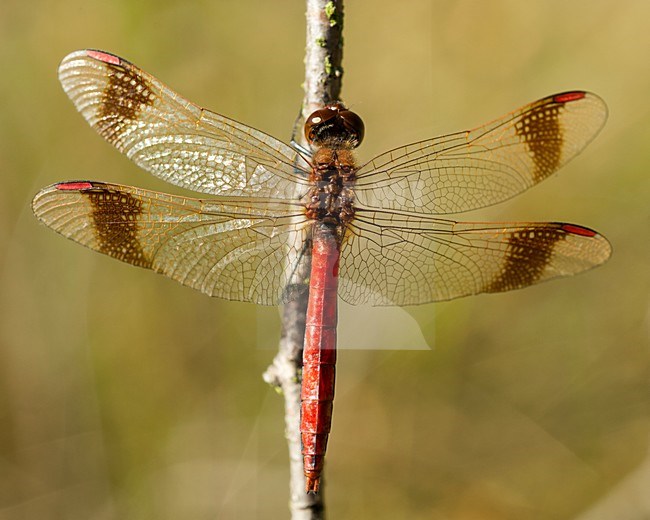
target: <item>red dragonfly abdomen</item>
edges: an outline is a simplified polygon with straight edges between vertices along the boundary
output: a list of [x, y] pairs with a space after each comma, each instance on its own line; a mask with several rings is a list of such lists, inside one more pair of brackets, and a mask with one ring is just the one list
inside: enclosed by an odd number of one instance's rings
[[302, 449], [307, 491], [317, 492], [330, 430], [334, 395], [336, 353], [337, 293], [340, 247], [338, 243], [336, 227], [322, 222], [316, 222], [313, 229], [312, 264], [303, 359], [301, 422]]

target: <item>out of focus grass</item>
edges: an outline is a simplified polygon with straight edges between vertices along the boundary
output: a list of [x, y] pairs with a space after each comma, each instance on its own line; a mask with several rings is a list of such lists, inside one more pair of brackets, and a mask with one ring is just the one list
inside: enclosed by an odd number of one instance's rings
[[[327, 495], [331, 518], [490, 519], [648, 518], [649, 512], [632, 490], [650, 486], [640, 474], [648, 464], [648, 360], [650, 103], [649, 3], [634, 0], [497, 2], [349, 2], [346, 19], [344, 96], [366, 121], [367, 137], [361, 159], [396, 145], [477, 125], [544, 95], [572, 88], [593, 89], [609, 103], [611, 117], [602, 135], [557, 176], [515, 200], [471, 218], [566, 220], [593, 227], [611, 239], [615, 254], [607, 265], [586, 275], [521, 291], [410, 309], [434, 351], [343, 351], [340, 356], [336, 409], [327, 467]], [[38, 225], [28, 206], [37, 189], [58, 180], [88, 178], [175, 191], [128, 162], [90, 130], [60, 89], [55, 73], [59, 59], [72, 50], [93, 46], [123, 55], [197, 102], [287, 140], [301, 99], [304, 6], [299, 2], [53, 2], [9, 0], [0, 10], [1, 109], [0, 134], [0, 519], [286, 518], [287, 474], [281, 400], [260, 378], [274, 351], [258, 348], [260, 312], [255, 306], [212, 300], [163, 278], [83, 250]], [[372, 332], [384, 323], [362, 323]]]

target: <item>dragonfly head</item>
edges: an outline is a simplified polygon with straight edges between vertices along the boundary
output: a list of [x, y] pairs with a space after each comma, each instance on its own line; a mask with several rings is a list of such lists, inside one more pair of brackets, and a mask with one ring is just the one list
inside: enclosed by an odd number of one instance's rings
[[337, 102], [326, 105], [324, 108], [314, 111], [307, 119], [305, 125], [305, 136], [310, 145], [319, 146], [336, 145], [340, 146], [345, 145], [355, 149], [363, 140], [365, 127], [363, 122], [359, 116], [345, 107], [342, 103]]

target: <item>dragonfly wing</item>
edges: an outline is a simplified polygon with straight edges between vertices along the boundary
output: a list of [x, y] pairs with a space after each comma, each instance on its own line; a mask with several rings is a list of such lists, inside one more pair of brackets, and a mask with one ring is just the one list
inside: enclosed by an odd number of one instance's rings
[[581, 91], [573, 91], [546, 97], [476, 129], [435, 138], [401, 147], [378, 156], [359, 169], [355, 193], [358, 202], [365, 206], [429, 214], [457, 213], [491, 205], [509, 199], [546, 178], [579, 153], [601, 131], [607, 116], [607, 108], [603, 100], [594, 94]]
[[356, 214], [354, 220], [347, 230], [341, 254], [339, 291], [342, 298], [352, 304], [391, 305], [413, 305], [446, 300], [479, 293], [499, 292], [521, 288], [554, 278], [576, 274], [601, 264], [610, 256], [611, 248], [607, 240], [596, 232], [578, 225], [559, 223], [462, 223], [418, 215], [364, 211]]
[[274, 305], [290, 299], [284, 289], [293, 283], [292, 274], [301, 257], [308, 224], [299, 207], [285, 201], [262, 201], [222, 198], [206, 200], [193, 199], [124, 186], [91, 181], [76, 181], [55, 184], [39, 192], [32, 203], [33, 211], [41, 221], [62, 235], [90, 248], [128, 263], [153, 270], [211, 296], [260, 304]]
[[291, 147], [264, 133], [202, 108], [183, 98], [152, 76], [125, 60], [102, 51], [82, 50], [66, 55], [59, 68], [59, 77], [65, 91], [86, 120], [108, 141], [140, 166], [163, 180], [190, 190], [216, 195], [269, 197], [291, 199], [300, 198], [307, 190], [308, 180], [302, 172], [308, 165]]

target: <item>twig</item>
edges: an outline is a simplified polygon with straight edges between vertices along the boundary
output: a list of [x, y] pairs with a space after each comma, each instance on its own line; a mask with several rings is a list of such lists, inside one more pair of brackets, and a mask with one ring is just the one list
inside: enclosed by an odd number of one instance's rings
[[[280, 389], [285, 399], [285, 435], [288, 444], [290, 463], [290, 509], [292, 520], [312, 520], [324, 518], [324, 507], [323, 492], [315, 494], [306, 494], [301, 451], [300, 426], [300, 404], [302, 353], [305, 329], [305, 319], [308, 297], [308, 289], [306, 283], [298, 290], [299, 296], [283, 308], [282, 315], [283, 330], [278, 353], [264, 375], [264, 380]], [[341, 61], [342, 55], [343, 0], [307, 0], [306, 20], [307, 24], [307, 34], [305, 64], [305, 94], [302, 106], [302, 121], [315, 110], [330, 102], [339, 100], [342, 75]], [[300, 279], [307, 281], [310, 271], [310, 255], [305, 255], [300, 267]], [[302, 140], [301, 133], [293, 137]]]
[[305, 63], [305, 95], [303, 105], [303, 116], [307, 116], [317, 109], [326, 104], [340, 99], [340, 94], [343, 70], [341, 65], [342, 57], [343, 1], [307, 0], [307, 39]]

